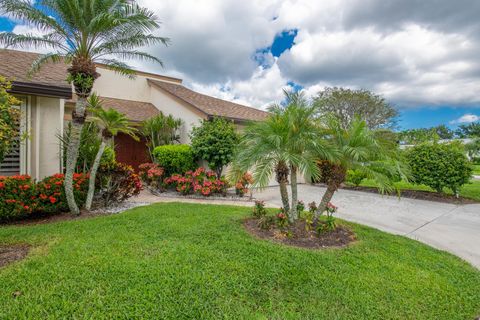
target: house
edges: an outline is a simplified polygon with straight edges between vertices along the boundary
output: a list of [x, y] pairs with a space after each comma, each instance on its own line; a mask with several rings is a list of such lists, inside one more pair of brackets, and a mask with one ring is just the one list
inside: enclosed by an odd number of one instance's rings
[[[23, 102], [20, 106], [22, 116], [19, 132], [29, 137], [22, 140], [18, 148], [11, 153], [0, 166], [0, 175], [28, 174], [37, 179], [62, 171], [59, 136], [70, 119], [75, 103], [75, 96], [72, 92], [72, 87], [66, 80], [68, 67], [64, 64], [48, 64], [31, 77], [27, 76], [28, 70], [39, 54], [14, 50], [0, 49], [0, 74], [12, 82], [12, 92]], [[181, 129], [180, 136], [181, 143], [188, 143], [190, 130], [202, 120], [218, 116], [233, 120], [239, 127], [249, 121], [263, 120], [268, 113], [257, 109], [219, 99], [190, 90], [183, 85], [181, 79], [140, 71], [136, 71], [136, 77], [132, 79], [120, 75], [100, 64], [96, 70], [101, 76], [95, 81], [94, 90], [101, 98], [106, 108], [113, 108], [127, 115], [130, 120], [139, 123], [161, 112], [183, 119], [184, 124]], [[119, 135], [115, 141], [118, 161], [136, 166], [149, 160], [144, 142], [138, 142], [125, 135]]]

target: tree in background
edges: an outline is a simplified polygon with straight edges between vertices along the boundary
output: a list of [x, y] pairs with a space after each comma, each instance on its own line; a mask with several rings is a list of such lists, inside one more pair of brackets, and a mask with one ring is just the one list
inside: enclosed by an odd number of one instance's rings
[[180, 142], [180, 136], [178, 132], [184, 122], [180, 119], [175, 118], [171, 115], [166, 116], [162, 113], [148, 119], [143, 122], [140, 130], [142, 135], [144, 136], [147, 142], [147, 146], [149, 150], [149, 154], [154, 162], [153, 154], [153, 150], [157, 147], [163, 145], [173, 144], [175, 142]]
[[446, 144], [432, 143], [424, 143], [416, 146], [407, 150], [406, 154], [406, 158], [411, 169], [413, 181], [418, 184], [423, 184], [428, 186], [435, 190], [439, 193], [443, 192], [444, 188], [449, 188], [458, 196], [459, 187], [469, 182], [472, 174], [472, 169], [461, 144], [455, 143]]
[[441, 140], [442, 139], [448, 140], [453, 139], [455, 134], [453, 130], [447, 127], [446, 125], [442, 124], [432, 128]]
[[88, 100], [88, 106], [93, 115], [89, 120], [97, 125], [101, 133], [101, 143], [90, 171], [89, 185], [85, 207], [86, 210], [90, 210], [92, 203], [95, 190], [96, 175], [105, 149], [108, 144], [113, 150], [113, 139], [119, 133], [123, 133], [129, 135], [138, 141], [137, 132], [125, 115], [112, 108], [106, 110], [102, 107], [101, 102], [96, 94], [92, 94]]
[[460, 138], [480, 138], [480, 122], [474, 122], [476, 123], [464, 124], [459, 126], [455, 133]]
[[64, 186], [70, 211], [75, 214], [81, 213], [75, 201], [73, 190], [73, 175], [77, 160], [81, 133], [86, 116], [87, 99], [91, 92], [95, 80], [99, 75], [96, 71], [96, 62], [103, 63], [109, 68], [121, 74], [133, 77], [135, 72], [123, 62], [112, 58], [116, 56], [122, 59], [138, 59], [161, 63], [158, 58], [136, 49], [155, 44], [162, 43], [166, 44], [168, 39], [149, 34], [160, 26], [158, 20], [153, 11], [140, 7], [135, 1], [129, 0], [40, 0], [36, 1], [22, 0], [1, 0], [0, 5], [0, 13], [6, 14], [40, 30], [43, 35], [27, 34], [27, 35], [8, 32], [0, 32], [0, 44], [13, 47], [42, 49], [49, 48], [52, 52], [40, 55], [32, 66], [31, 71], [36, 72], [47, 62], [57, 63], [61, 62], [69, 64], [68, 79], [73, 85], [77, 100], [72, 116], [71, 134], [68, 143]]
[[5, 78], [0, 76], [0, 163], [2, 163], [5, 157], [20, 139], [19, 134], [20, 111], [13, 107], [20, 104], [20, 101], [7, 92], [10, 88], [10, 83]]
[[314, 98], [314, 105], [318, 110], [321, 115], [333, 114], [337, 116], [340, 124], [344, 129], [348, 128], [357, 116], [364, 120], [368, 128], [373, 129], [384, 128], [388, 128], [392, 129], [396, 124], [396, 118], [399, 112], [382, 97], [367, 90], [355, 90], [343, 88], [332, 87], [327, 87]]
[[201, 125], [193, 128], [191, 134], [190, 133], [192, 150], [197, 158], [207, 161], [209, 167], [216, 172], [218, 178], [220, 178], [224, 167], [231, 163], [234, 156], [234, 152], [239, 140], [234, 123], [232, 121], [221, 118], [214, 118], [209, 120], [202, 120]]
[[478, 138], [466, 144], [465, 145], [465, 149], [470, 160], [475, 163], [480, 163], [480, 138]]
[[440, 138], [438, 134], [434, 128], [420, 128], [418, 129], [410, 129], [399, 132], [398, 136], [400, 141], [405, 144], [410, 145], [414, 145], [426, 142], [438, 141]]

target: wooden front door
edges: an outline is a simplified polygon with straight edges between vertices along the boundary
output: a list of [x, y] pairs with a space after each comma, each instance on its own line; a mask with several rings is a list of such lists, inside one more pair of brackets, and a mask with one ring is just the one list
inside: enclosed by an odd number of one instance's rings
[[148, 153], [148, 148], [146, 147], [146, 143], [144, 139], [140, 139], [140, 141], [136, 141], [128, 135], [124, 134], [120, 134], [115, 137], [115, 146], [116, 158], [118, 162], [124, 163], [130, 165], [137, 171], [140, 164], [151, 162], [150, 157]]

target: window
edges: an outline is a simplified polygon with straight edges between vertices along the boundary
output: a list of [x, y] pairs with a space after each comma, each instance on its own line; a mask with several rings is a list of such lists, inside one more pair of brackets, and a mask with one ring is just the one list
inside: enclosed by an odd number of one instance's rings
[[26, 114], [26, 99], [21, 99], [23, 105], [16, 107], [21, 110], [21, 117], [20, 121], [17, 125], [18, 131], [18, 135], [9, 154], [7, 155], [2, 163], [0, 163], [0, 176], [8, 176], [26, 173], [26, 141], [21, 141], [21, 138], [20, 138], [27, 129]]

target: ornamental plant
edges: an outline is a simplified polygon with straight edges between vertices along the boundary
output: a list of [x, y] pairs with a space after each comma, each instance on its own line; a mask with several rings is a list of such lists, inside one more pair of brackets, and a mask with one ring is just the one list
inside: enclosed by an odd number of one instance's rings
[[213, 118], [215, 119], [202, 120], [201, 125], [192, 129], [191, 136], [191, 141], [192, 149], [196, 157], [199, 159], [205, 160], [210, 168], [215, 171], [219, 178], [222, 174], [223, 168], [229, 164], [233, 159], [235, 149], [239, 141], [239, 138], [234, 125], [233, 122], [222, 118]]
[[164, 174], [168, 177], [174, 174], [184, 175], [187, 171], [194, 170], [196, 166], [194, 159], [194, 155], [191, 147], [187, 145], [162, 145], [164, 146], [159, 146], [154, 149], [153, 154], [156, 163], [163, 168], [165, 172]]
[[11, 87], [10, 83], [5, 78], [0, 75], [0, 163], [4, 161], [5, 156], [9, 153], [12, 147], [18, 142], [19, 134], [18, 125], [20, 118], [20, 111], [13, 107], [21, 102], [7, 92]]
[[34, 210], [35, 188], [34, 190], [35, 185], [29, 175], [19, 175], [18, 176], [4, 177], [0, 177], [0, 221], [5, 221], [23, 217], [33, 212]]
[[139, 166], [139, 175], [144, 184], [150, 187], [158, 189], [162, 189], [164, 173], [164, 169], [157, 164], [153, 163], [144, 163]]
[[114, 205], [125, 201], [131, 197], [138, 195], [143, 188], [143, 186], [139, 176], [137, 175], [132, 167], [128, 165], [120, 163], [116, 163], [112, 166], [101, 166], [98, 171], [96, 184], [99, 189], [97, 193], [97, 200], [99, 204], [106, 207]]
[[260, 200], [256, 200], [252, 211], [252, 215], [256, 218], [261, 218], [265, 216], [266, 216], [267, 212], [265, 206], [265, 202]]
[[319, 224], [317, 230], [319, 233], [327, 231], [331, 231], [335, 230], [336, 226], [336, 223], [335, 218], [333, 215], [337, 210], [338, 208], [330, 202], [328, 202], [325, 210], [326, 216], [325, 223], [323, 224]]
[[279, 228], [283, 229], [287, 227], [289, 223], [288, 215], [285, 212], [283, 208], [280, 208], [280, 213], [279, 211], [276, 215], [276, 223]]
[[461, 186], [469, 182], [472, 174], [472, 169], [467, 157], [462, 149], [457, 144], [444, 144], [435, 143], [431, 144], [421, 144], [406, 151], [406, 158], [411, 170], [413, 182], [426, 185], [440, 193], [446, 188], [451, 189], [457, 196]]
[[194, 171], [188, 170], [185, 175], [175, 174], [170, 177], [165, 179], [164, 183], [167, 187], [171, 188], [184, 195], [193, 194], [193, 193], [205, 196], [209, 196], [213, 194], [220, 194], [225, 195], [228, 187], [228, 184], [223, 177], [219, 178], [217, 177], [215, 172], [205, 170], [202, 166]]
[[254, 182], [252, 176], [249, 172], [245, 172], [241, 177], [235, 184], [235, 190], [237, 195], [241, 197], [248, 193], [249, 189], [249, 186]]

